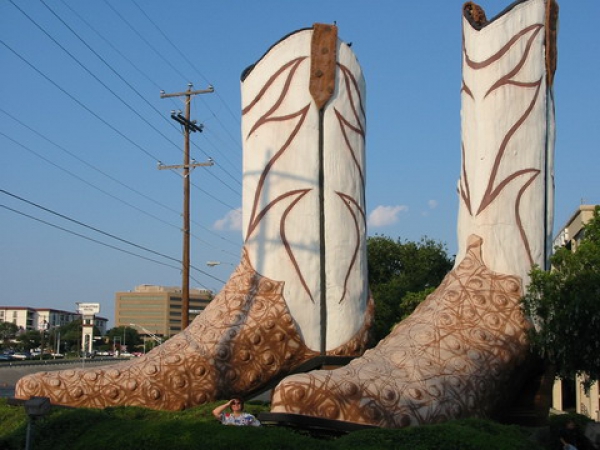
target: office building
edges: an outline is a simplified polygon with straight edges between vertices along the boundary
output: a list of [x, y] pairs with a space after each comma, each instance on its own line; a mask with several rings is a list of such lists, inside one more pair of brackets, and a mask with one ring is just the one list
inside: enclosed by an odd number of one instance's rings
[[[181, 331], [181, 314], [182, 308], [181, 291], [180, 287], [170, 287], [151, 285], [139, 285], [133, 291], [117, 292], [115, 298], [115, 327], [127, 326], [136, 328], [140, 335], [147, 336], [171, 337]], [[208, 304], [213, 298], [211, 290], [190, 289], [189, 308], [189, 317], [190, 323]]]

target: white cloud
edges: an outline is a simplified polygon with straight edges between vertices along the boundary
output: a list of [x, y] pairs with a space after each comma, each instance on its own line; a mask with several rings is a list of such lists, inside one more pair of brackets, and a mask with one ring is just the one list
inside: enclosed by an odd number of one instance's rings
[[404, 211], [408, 211], [408, 207], [404, 205], [388, 206], [380, 205], [375, 208], [369, 215], [368, 221], [368, 225], [374, 227], [382, 227], [394, 224], [399, 221], [399, 214]]
[[430, 209], [434, 209], [438, 206], [438, 202], [435, 200], [429, 200], [428, 203], [428, 205]]
[[213, 224], [213, 228], [220, 231], [227, 230], [241, 230], [242, 226], [242, 213], [241, 208], [237, 208], [237, 209], [229, 211], [224, 217], [218, 220]]

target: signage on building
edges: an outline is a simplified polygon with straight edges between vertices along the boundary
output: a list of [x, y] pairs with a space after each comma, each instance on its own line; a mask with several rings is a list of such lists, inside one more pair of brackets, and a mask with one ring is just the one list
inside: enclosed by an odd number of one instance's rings
[[100, 311], [100, 304], [98, 303], [77, 303], [77, 312], [82, 315], [94, 315], [99, 313]]

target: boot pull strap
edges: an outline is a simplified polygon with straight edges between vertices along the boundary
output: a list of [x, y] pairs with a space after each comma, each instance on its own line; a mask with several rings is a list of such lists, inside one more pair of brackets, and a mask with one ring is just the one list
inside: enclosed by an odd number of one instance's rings
[[313, 25], [313, 32], [311, 46], [311, 64], [310, 73], [309, 90], [319, 110], [329, 101], [335, 90], [335, 74], [337, 54], [337, 25], [317, 24]]

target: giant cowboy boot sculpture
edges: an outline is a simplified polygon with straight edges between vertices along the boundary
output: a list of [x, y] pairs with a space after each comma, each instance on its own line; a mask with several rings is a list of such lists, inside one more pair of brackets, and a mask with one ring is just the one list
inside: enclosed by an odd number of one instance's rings
[[365, 350], [373, 312], [373, 303], [368, 294], [366, 263], [364, 148], [365, 138], [364, 81], [360, 67], [349, 46], [338, 40], [336, 26], [317, 25], [292, 34], [276, 44], [253, 66], [245, 71], [242, 78], [244, 159], [243, 204], [244, 241], [242, 260], [222, 290], [188, 328], [139, 359], [104, 368], [34, 374], [21, 379], [16, 386], [16, 397], [47, 396], [53, 403], [75, 406], [102, 407], [118, 405], [138, 405], [156, 409], [177, 410], [209, 401], [253, 392], [317, 355], [357, 356]]
[[387, 338], [345, 367], [331, 371], [318, 371], [286, 377], [276, 388], [272, 397], [272, 413], [296, 414], [387, 427], [397, 427], [436, 422], [468, 416], [488, 416], [505, 399], [514, 394], [511, 383], [520, 372], [529, 356], [527, 337], [528, 322], [522, 313], [520, 303], [532, 264], [545, 265], [552, 218], [552, 162], [554, 134], [552, 79], [555, 68], [555, 39], [557, 7], [553, 0], [525, 0], [516, 2], [492, 21], [487, 21], [482, 9], [470, 2], [464, 6], [463, 33], [462, 138], [462, 169], [458, 189], [460, 201], [458, 235], [460, 247], [455, 266], [442, 283], [406, 320], [399, 323]]

